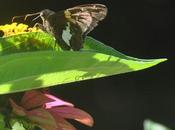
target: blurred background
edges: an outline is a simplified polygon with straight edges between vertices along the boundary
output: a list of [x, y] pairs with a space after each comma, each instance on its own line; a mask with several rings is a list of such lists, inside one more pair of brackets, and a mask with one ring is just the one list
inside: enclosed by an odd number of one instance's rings
[[46, 8], [57, 11], [72, 7], [77, 5], [89, 3], [101, 3], [106, 5], [109, 10], [108, 15], [104, 21], [100, 23], [98, 27], [92, 32], [89, 35], [118, 50], [119, 51], [128, 55], [140, 58], [168, 58], [168, 61], [152, 68], [137, 72], [113, 76], [105, 78], [90, 80], [53, 87], [51, 92], [58, 94], [62, 98], [73, 103], [78, 107], [83, 109], [90, 113], [95, 118], [95, 124], [92, 129], [74, 122], [79, 130], [143, 130], [143, 121], [148, 118], [160, 123], [164, 124], [175, 130], [175, 85], [174, 72], [175, 62], [173, 62], [174, 58], [174, 52], [175, 37], [174, 39], [175, 12], [174, 3], [170, 0], [146, 0], [142, 1], [132, 0], [78, 0], [25, 0], [27, 1], [19, 0], [1, 0], [0, 7], [0, 24], [10, 23], [13, 16], [37, 12]]

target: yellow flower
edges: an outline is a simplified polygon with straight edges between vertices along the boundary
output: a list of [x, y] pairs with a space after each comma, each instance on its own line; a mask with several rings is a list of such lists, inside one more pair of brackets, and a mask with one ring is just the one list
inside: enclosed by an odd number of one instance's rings
[[29, 27], [28, 25], [20, 23], [21, 24], [16, 23], [12, 23], [12, 24], [1, 25], [0, 28], [0, 30], [4, 32], [4, 33], [3, 37], [10, 36], [10, 35], [14, 35], [28, 32], [41, 32], [42, 30], [36, 27]]

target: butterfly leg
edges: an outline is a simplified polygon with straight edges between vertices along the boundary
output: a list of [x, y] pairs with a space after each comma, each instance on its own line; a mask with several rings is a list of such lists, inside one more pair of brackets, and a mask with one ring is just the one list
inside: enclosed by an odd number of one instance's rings
[[38, 27], [39, 28], [45, 32], [47, 32], [44, 26], [43, 25], [39, 23], [35, 23], [34, 27]]

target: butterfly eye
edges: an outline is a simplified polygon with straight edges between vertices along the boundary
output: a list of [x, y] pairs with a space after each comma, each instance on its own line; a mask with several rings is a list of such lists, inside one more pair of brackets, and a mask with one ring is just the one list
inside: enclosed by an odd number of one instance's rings
[[44, 17], [44, 13], [42, 11], [40, 14], [41, 17]]
[[40, 16], [46, 19], [51, 15], [55, 13], [55, 12], [48, 9], [44, 9], [46, 10], [42, 10], [40, 13]]

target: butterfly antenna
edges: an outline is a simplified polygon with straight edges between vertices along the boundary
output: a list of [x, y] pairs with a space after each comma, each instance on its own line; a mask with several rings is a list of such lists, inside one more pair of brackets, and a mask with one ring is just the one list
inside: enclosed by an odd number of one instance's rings
[[33, 19], [32, 21], [34, 21], [41, 17], [39, 14], [38, 16]]
[[20, 15], [22, 16], [15, 16], [12, 18], [12, 22], [15, 22], [13, 21], [17, 18], [25, 17], [25, 15]]
[[[38, 13], [29, 14], [25, 15], [24, 20], [28, 19], [27, 18], [27, 17], [37, 15], [39, 15], [40, 18], [40, 13], [42, 12], [36, 12]], [[33, 19], [36, 19], [38, 18], [38, 16], [35, 18]]]
[[36, 15], [39, 15], [39, 16], [35, 17], [37, 18], [34, 18], [34, 20], [40, 17], [40, 16], [40, 13], [42, 12], [37, 12], [37, 13], [30, 14], [18, 16], [14, 16], [12, 19], [12, 21], [13, 23], [15, 19], [18, 18], [24, 17], [24, 22], [27, 18], [27, 17]]

